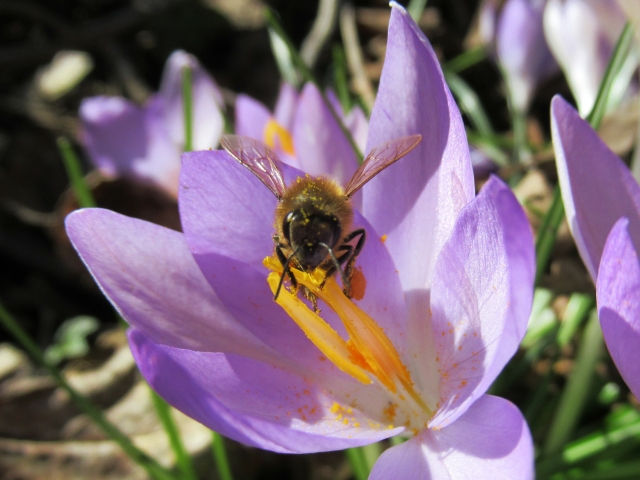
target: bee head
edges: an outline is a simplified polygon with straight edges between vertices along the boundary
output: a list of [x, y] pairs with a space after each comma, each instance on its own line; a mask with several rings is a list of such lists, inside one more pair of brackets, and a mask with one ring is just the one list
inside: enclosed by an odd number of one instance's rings
[[313, 270], [324, 262], [329, 254], [327, 247], [334, 249], [342, 237], [342, 229], [337, 216], [325, 214], [321, 212], [309, 212], [303, 209], [298, 209], [286, 214], [283, 223], [283, 233], [290, 246], [296, 252], [296, 259], [303, 268], [308, 271]]

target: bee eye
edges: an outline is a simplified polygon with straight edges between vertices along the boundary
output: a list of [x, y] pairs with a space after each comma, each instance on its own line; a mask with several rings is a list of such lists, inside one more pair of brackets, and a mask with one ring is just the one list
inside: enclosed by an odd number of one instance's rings
[[295, 217], [295, 212], [291, 210], [285, 217], [283, 221], [283, 225], [282, 228], [286, 241], [289, 242], [291, 241], [290, 236], [290, 224], [294, 221]]

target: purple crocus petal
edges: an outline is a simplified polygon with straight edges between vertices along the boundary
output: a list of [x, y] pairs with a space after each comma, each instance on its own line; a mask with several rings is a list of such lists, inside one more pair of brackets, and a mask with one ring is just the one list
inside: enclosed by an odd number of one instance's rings
[[385, 425], [373, 429], [371, 420], [354, 407], [347, 416], [339, 414], [342, 410], [334, 406], [343, 404], [327, 390], [308, 379], [272, 365], [234, 355], [183, 350], [155, 344], [140, 331], [133, 329], [128, 333], [132, 352], [142, 373], [154, 390], [176, 408], [210, 428], [230, 438], [248, 445], [283, 453], [306, 453], [341, 449], [373, 443], [398, 433], [403, 428], [387, 429]]
[[359, 149], [364, 152], [365, 151], [369, 128], [369, 122], [366, 116], [360, 107], [355, 106], [344, 119], [344, 123], [351, 133]]
[[397, 480], [412, 479], [419, 480], [440, 479], [475, 480], [519, 479], [526, 480], [534, 478], [533, 459], [533, 444], [529, 430], [523, 416], [515, 406], [502, 398], [485, 395], [477, 400], [466, 413], [453, 424], [438, 431], [425, 430], [417, 436], [402, 444], [385, 451], [374, 466], [368, 480]]
[[315, 85], [307, 82], [299, 98], [292, 128], [293, 138], [297, 156], [302, 170], [311, 175], [330, 175], [343, 185], [347, 184], [358, 167], [358, 162], [352, 147], [324, 102], [321, 94]]
[[431, 296], [431, 321], [439, 377], [440, 409], [429, 423], [430, 428], [441, 428], [450, 424], [466, 411], [473, 402], [482, 395], [515, 352], [526, 331], [531, 305], [535, 269], [532, 237], [524, 212], [510, 189], [496, 177], [492, 177], [479, 194], [461, 213], [451, 236], [443, 248], [437, 262]]
[[264, 142], [264, 133], [265, 127], [272, 116], [268, 109], [260, 102], [246, 95], [241, 94], [237, 96], [235, 107], [235, 133], [239, 135], [250, 137]]
[[620, 373], [636, 398], [640, 398], [640, 358], [637, 353], [640, 346], [640, 267], [636, 250], [627, 231], [628, 220], [621, 218], [614, 226], [609, 235], [603, 252], [596, 286], [599, 317], [607, 347]]
[[221, 93], [211, 76], [202, 68], [196, 58], [183, 51], [176, 51], [168, 58], [163, 74], [160, 90], [160, 96], [163, 100], [165, 120], [173, 142], [182, 149], [184, 145], [184, 135], [183, 72], [183, 68], [190, 68], [192, 72], [192, 113], [193, 117], [192, 150], [200, 150], [213, 148], [217, 146], [224, 127], [224, 121], [220, 109], [223, 104]]
[[547, 0], [508, 0], [504, 6], [499, 18], [496, 36], [496, 51], [498, 60], [504, 71], [512, 102], [516, 108], [523, 111], [527, 109], [538, 84], [552, 74], [558, 70], [558, 66], [546, 42], [543, 29], [543, 12]]
[[594, 2], [579, 0], [549, 0], [544, 16], [544, 28], [547, 41], [555, 57], [562, 68], [583, 116], [591, 110], [595, 101], [599, 87], [614, 47], [626, 21], [624, 14], [615, 0], [601, 0]]
[[264, 359], [278, 356], [237, 322], [224, 307], [202, 275], [192, 257], [182, 234], [160, 226], [102, 209], [85, 209], [73, 212], [66, 218], [66, 227], [69, 238], [105, 294], [129, 324], [141, 329], [156, 342], [176, 347], [194, 350], [231, 352]]
[[552, 135], [560, 184], [568, 221], [572, 233], [581, 256], [595, 282], [597, 270], [608, 233], [617, 219], [624, 216], [629, 219], [629, 233], [637, 248], [640, 244], [640, 188], [627, 167], [602, 141], [593, 130], [564, 99], [556, 95], [552, 102]]
[[363, 187], [363, 213], [380, 235], [386, 235], [386, 246], [390, 251], [400, 274], [404, 291], [429, 289], [437, 255], [450, 233], [458, 213], [474, 196], [474, 183], [464, 127], [460, 114], [445, 82], [438, 62], [428, 41], [403, 7], [393, 1], [389, 29], [387, 51], [378, 94], [371, 117], [367, 150], [392, 139], [408, 135], [422, 134], [422, 142], [403, 159], [379, 174]]
[[274, 110], [274, 117], [278, 123], [288, 129], [292, 129], [298, 98], [298, 93], [295, 87], [287, 83], [283, 83], [281, 86]]
[[157, 97], [152, 98], [145, 108], [140, 108], [129, 101], [120, 97], [93, 97], [83, 100], [80, 109], [80, 116], [82, 124], [81, 136], [90, 157], [103, 174], [110, 176], [123, 176], [134, 177], [139, 180], [151, 182], [163, 189], [173, 196], [177, 196], [178, 175], [180, 166], [179, 151], [169, 138]]
[[90, 158], [99, 170], [104, 174], [110, 176], [131, 174], [132, 164], [137, 160], [144, 159], [147, 153], [148, 142], [144, 110], [126, 99], [119, 97], [96, 96], [84, 99], [81, 104], [79, 111], [79, 115], [81, 123], [81, 137]]

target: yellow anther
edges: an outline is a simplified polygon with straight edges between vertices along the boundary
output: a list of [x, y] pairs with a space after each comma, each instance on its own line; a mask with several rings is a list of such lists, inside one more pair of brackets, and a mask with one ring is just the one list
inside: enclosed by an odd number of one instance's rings
[[288, 130], [277, 122], [274, 118], [269, 119], [264, 128], [263, 135], [265, 144], [274, 150], [278, 144], [285, 153], [293, 156], [295, 153], [293, 141], [292, 137]]

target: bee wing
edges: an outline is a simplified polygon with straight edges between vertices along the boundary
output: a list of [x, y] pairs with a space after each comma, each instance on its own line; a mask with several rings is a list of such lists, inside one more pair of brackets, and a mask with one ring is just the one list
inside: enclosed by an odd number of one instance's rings
[[417, 146], [422, 139], [422, 135], [415, 135], [402, 137], [395, 139], [373, 148], [369, 153], [362, 164], [355, 173], [351, 179], [345, 190], [345, 196], [350, 197], [377, 174], [407, 154]]
[[269, 147], [257, 140], [248, 137], [236, 135], [223, 135], [220, 142], [223, 148], [241, 164], [247, 168], [267, 186], [275, 195], [280, 200], [283, 196], [285, 192], [285, 187], [283, 177], [281, 172], [277, 165], [279, 159], [275, 153]]

